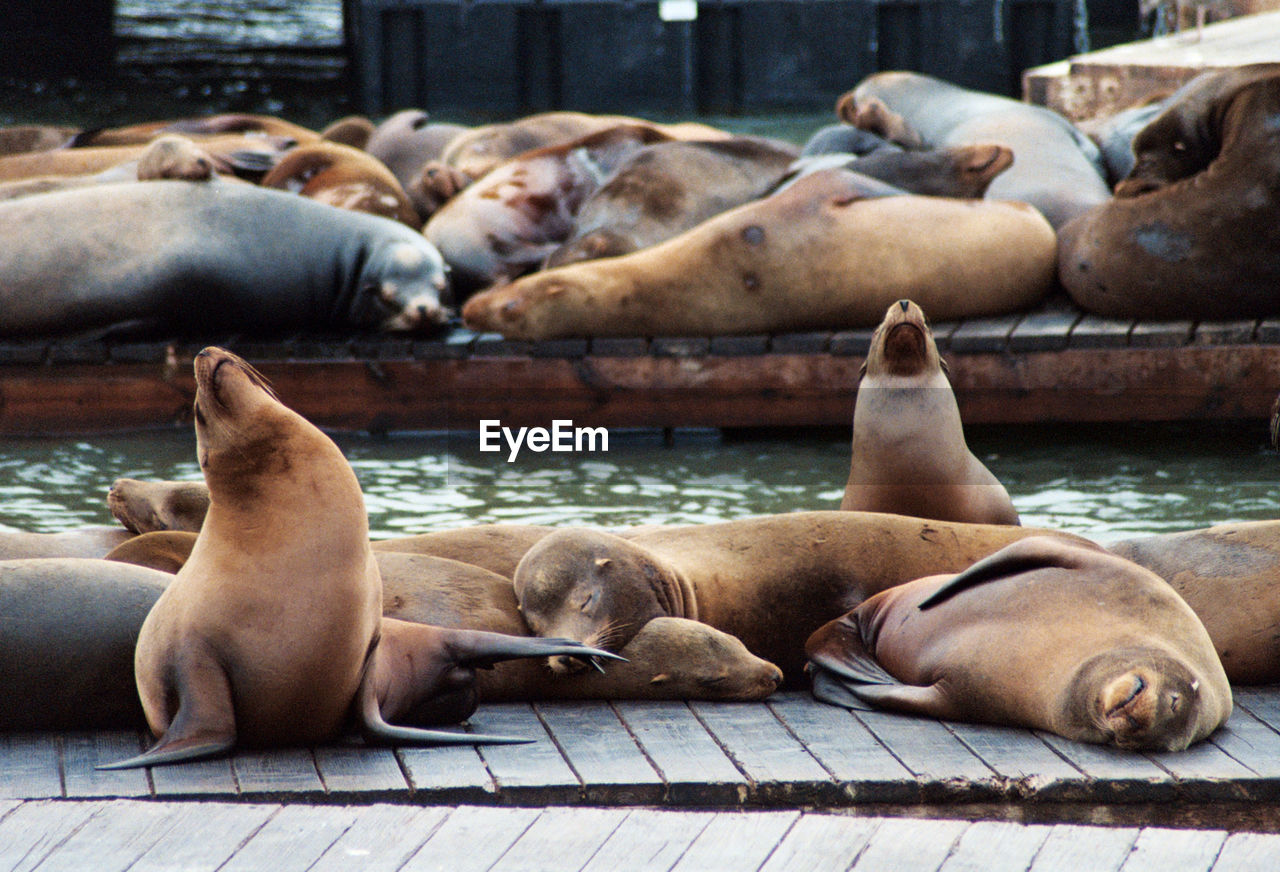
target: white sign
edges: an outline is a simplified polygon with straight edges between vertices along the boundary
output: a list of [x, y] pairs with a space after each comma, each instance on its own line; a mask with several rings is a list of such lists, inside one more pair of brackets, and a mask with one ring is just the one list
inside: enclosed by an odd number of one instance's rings
[[665, 22], [692, 21], [696, 20], [698, 11], [697, 0], [660, 0], [658, 8], [660, 19]]

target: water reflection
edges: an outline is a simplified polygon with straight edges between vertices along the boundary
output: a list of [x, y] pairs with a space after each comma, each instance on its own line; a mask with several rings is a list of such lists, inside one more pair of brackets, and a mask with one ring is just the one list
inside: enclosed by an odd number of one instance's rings
[[[848, 464], [847, 435], [836, 433], [764, 438], [725, 438], [715, 431], [678, 431], [670, 447], [656, 431], [614, 431], [607, 455], [523, 454], [510, 465], [500, 454], [480, 453], [476, 434], [398, 436], [389, 438], [338, 437], [365, 490], [373, 536], [388, 537], [481, 522], [619, 525], [655, 523], [703, 523], [793, 510], [838, 508]], [[1006, 485], [1025, 524], [1068, 530], [1106, 542], [1136, 534], [1187, 529], [1226, 521], [1280, 518], [1274, 475], [1278, 459], [1264, 444], [1264, 426], [1255, 423], [1226, 426], [1146, 426], [1094, 428], [989, 428], [970, 431], [970, 446]], [[199, 479], [192, 436], [186, 432], [78, 440], [0, 440], [0, 526], [49, 532], [90, 524], [113, 523], [103, 503], [106, 489], [115, 477]]]

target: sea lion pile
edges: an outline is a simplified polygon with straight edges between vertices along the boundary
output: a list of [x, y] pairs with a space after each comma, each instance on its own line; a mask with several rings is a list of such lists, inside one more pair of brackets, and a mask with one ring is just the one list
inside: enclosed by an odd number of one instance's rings
[[354, 116], [318, 132], [268, 116], [224, 115], [83, 132], [29, 126], [0, 130], [0, 226], [8, 255], [0, 260], [0, 336], [279, 335], [298, 330], [432, 331], [459, 312], [468, 326], [521, 339], [632, 335], [710, 335], [872, 327], [888, 304], [909, 297], [943, 321], [1026, 311], [1061, 290], [1087, 311], [1129, 319], [1257, 319], [1280, 314], [1280, 198], [1275, 181], [1280, 164], [1280, 63], [1205, 72], [1176, 93], [1079, 127], [1050, 110], [908, 72], [874, 73], [838, 100], [838, 124], [821, 128], [805, 145], [733, 134], [697, 123], [665, 125], [630, 117], [556, 111], [474, 128], [435, 121], [416, 109], [398, 112], [379, 124]]

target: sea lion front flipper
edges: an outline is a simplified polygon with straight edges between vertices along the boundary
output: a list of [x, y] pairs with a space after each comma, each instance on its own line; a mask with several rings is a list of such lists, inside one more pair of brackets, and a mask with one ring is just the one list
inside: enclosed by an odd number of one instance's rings
[[[925, 610], [941, 603], [963, 591], [987, 582], [1016, 575], [1038, 569], [1054, 567], [1072, 569], [1081, 564], [1081, 543], [1068, 541], [1049, 536], [1034, 536], [1019, 540], [978, 561], [946, 582], [919, 603], [918, 609]], [[1105, 553], [1101, 547], [1094, 545], [1100, 553]]]
[[138, 756], [94, 767], [101, 770], [128, 769], [192, 761], [221, 755], [231, 750], [237, 738], [230, 686], [225, 670], [211, 660], [202, 659], [191, 668], [176, 670], [174, 693], [178, 700], [178, 711], [155, 745]]

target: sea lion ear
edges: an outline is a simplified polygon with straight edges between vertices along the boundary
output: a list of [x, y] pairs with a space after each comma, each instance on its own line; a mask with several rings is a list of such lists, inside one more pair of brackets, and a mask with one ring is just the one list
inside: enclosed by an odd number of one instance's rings
[[944, 358], [939, 357], [939, 364], [942, 371], [949, 378], [950, 375], [949, 366]]
[[867, 368], [867, 363], [864, 359], [859, 368], [858, 375], [858, 380], [860, 381], [866, 376]]

